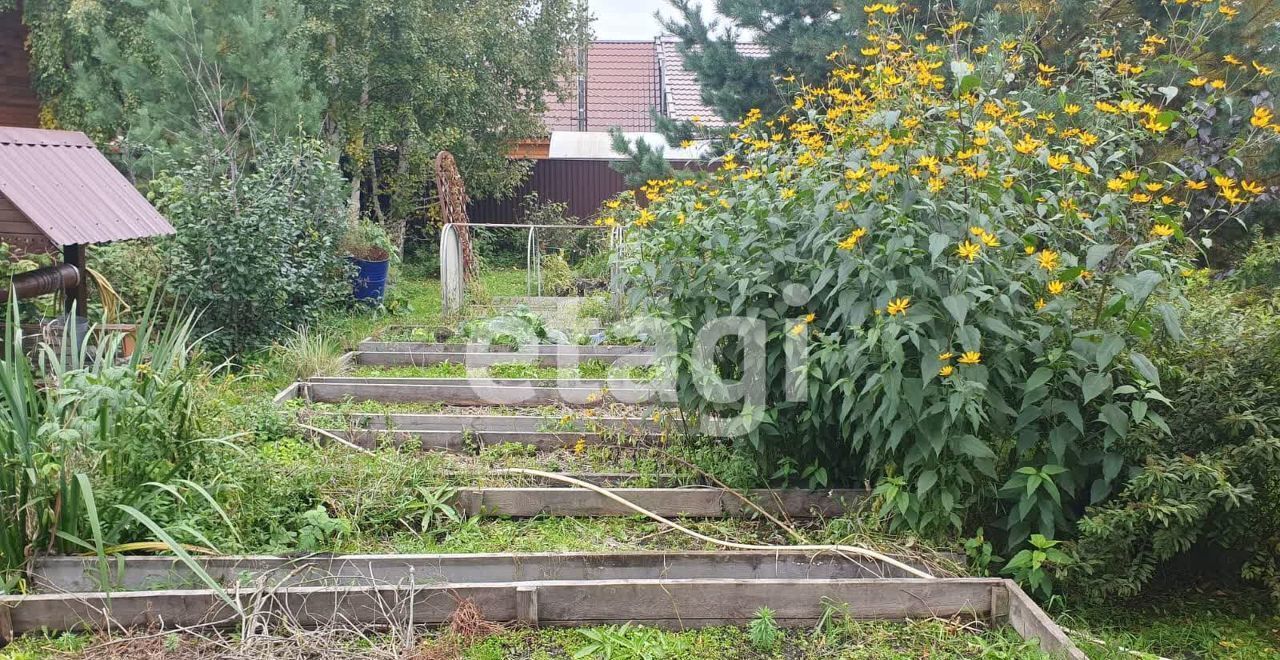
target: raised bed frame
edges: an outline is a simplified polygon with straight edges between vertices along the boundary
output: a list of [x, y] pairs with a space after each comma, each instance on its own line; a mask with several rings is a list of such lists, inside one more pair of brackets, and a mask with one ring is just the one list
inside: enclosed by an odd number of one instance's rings
[[[1011, 581], [991, 578], [934, 578], [866, 577], [886, 574], [887, 567], [872, 562], [791, 552], [580, 554], [417, 556], [366, 556], [290, 559], [245, 556], [202, 561], [218, 578], [234, 584], [247, 575], [258, 584], [229, 590], [239, 612], [212, 589], [105, 592], [80, 590], [95, 586], [93, 559], [44, 560], [34, 567], [33, 583], [71, 592], [0, 597], [0, 643], [27, 632], [136, 627], [171, 629], [199, 626], [234, 627], [248, 619], [281, 618], [304, 627], [321, 627], [335, 622], [385, 627], [389, 620], [427, 625], [447, 624], [461, 602], [469, 601], [485, 620], [531, 626], [580, 626], [630, 622], [675, 629], [748, 623], [762, 605], [774, 609], [776, 622], [784, 626], [811, 625], [831, 611], [857, 618], [895, 620], [936, 617], [968, 617], [1008, 625], [1025, 638], [1038, 640], [1042, 649], [1060, 658], [1085, 659], [1063, 631]], [[123, 561], [125, 583], [137, 586], [165, 575], [188, 581], [192, 576], [170, 558], [130, 558]]]
[[384, 403], [441, 403], [469, 406], [517, 405], [566, 405], [582, 407], [606, 403], [653, 404], [670, 394], [646, 387], [605, 387], [606, 381], [563, 380], [562, 385], [554, 387], [529, 386], [525, 379], [488, 379], [492, 384], [474, 384], [473, 379], [379, 378], [368, 379], [358, 378], [321, 377], [289, 386], [276, 397], [276, 403], [301, 396], [311, 402], [334, 403], [369, 401]]
[[[561, 487], [538, 487], [534, 488], [460, 488], [453, 501], [454, 506], [469, 516], [489, 516], [523, 518], [546, 516], [571, 517], [636, 516], [635, 510], [592, 490]], [[759, 512], [732, 491], [708, 487], [683, 488], [613, 488], [610, 492], [655, 514], [665, 517], [714, 518], [759, 516]], [[792, 489], [780, 490], [755, 489], [738, 492], [771, 515], [799, 519], [835, 517], [853, 509], [867, 497], [866, 490], [838, 489], [816, 492]]]
[[444, 363], [455, 363], [475, 368], [486, 367], [501, 364], [533, 364], [546, 367], [573, 367], [591, 361], [612, 364], [623, 361], [628, 367], [654, 364], [653, 354], [607, 354], [586, 356], [569, 354], [565, 355], [542, 353], [537, 354], [502, 352], [469, 352], [463, 353], [384, 351], [357, 351], [352, 354], [355, 364], [371, 366], [417, 366], [422, 367]]
[[468, 343], [457, 344], [415, 341], [387, 341], [372, 336], [359, 342], [356, 351], [383, 352], [429, 353], [476, 353], [491, 352], [569, 356], [577, 356], [583, 359], [587, 359], [611, 356], [652, 356], [653, 347], [634, 345], [589, 345], [536, 344], [516, 347], [498, 344]]

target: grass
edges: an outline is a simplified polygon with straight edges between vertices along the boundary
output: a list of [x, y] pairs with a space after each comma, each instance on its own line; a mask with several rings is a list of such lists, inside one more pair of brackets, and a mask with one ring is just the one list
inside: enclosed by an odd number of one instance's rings
[[[1092, 658], [1122, 659], [1136, 657], [1121, 648], [1165, 657], [1217, 659], [1238, 658], [1280, 658], [1280, 614], [1264, 591], [1241, 585], [1227, 586], [1203, 586], [1152, 592], [1133, 602], [1084, 607], [1053, 614], [1060, 624], [1074, 631], [1077, 644]], [[1106, 644], [1091, 642], [1089, 638], [1100, 640]]]
[[212, 641], [193, 635], [171, 635], [136, 639], [78, 634], [27, 637], [0, 653], [0, 660], [79, 657], [92, 654], [96, 646], [109, 642], [124, 657], [175, 655], [187, 657], [211, 657], [218, 654], [252, 658], [297, 651], [304, 643], [312, 656], [450, 658], [469, 660], [604, 658], [615, 660], [771, 660], [777, 658], [842, 658], [850, 660], [893, 660], [982, 658], [990, 660], [1043, 658], [1043, 654], [1008, 628], [987, 629], [974, 623], [936, 619], [910, 622], [860, 621], [836, 614], [819, 629], [780, 630], [772, 639], [753, 634], [750, 627], [718, 627], [676, 632], [641, 626], [603, 626], [568, 629], [523, 629], [469, 630], [466, 635], [444, 630], [416, 629], [416, 645], [402, 650], [403, 635], [375, 634], [335, 635], [328, 649], [315, 648], [323, 639], [314, 634], [304, 641], [300, 637], [284, 638], [282, 647], [265, 646], [262, 640], [241, 649], [230, 636]]

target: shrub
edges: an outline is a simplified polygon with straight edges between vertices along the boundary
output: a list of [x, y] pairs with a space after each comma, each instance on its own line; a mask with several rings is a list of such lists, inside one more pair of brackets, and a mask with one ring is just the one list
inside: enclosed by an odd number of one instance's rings
[[[764, 473], [817, 485], [871, 481], [889, 524], [934, 533], [986, 526], [1017, 548], [1037, 532], [1050, 542], [1071, 531], [1086, 506], [1103, 501], [1132, 474], [1168, 430], [1159, 374], [1148, 354], [1159, 341], [1180, 334], [1174, 306], [1188, 251], [1180, 227], [1191, 218], [1230, 219], [1261, 192], [1258, 184], [1209, 172], [1207, 182], [1153, 158], [1151, 146], [1194, 125], [1209, 100], [1228, 93], [1209, 83], [1172, 94], [1144, 75], [1146, 55], [1122, 53], [1100, 39], [1083, 40], [1069, 72], [1038, 61], [1033, 46], [1014, 40], [975, 44], [969, 24], [923, 25], [886, 13], [831, 81], [799, 89], [790, 112], [772, 119], [752, 111], [740, 122], [718, 172], [703, 182], [653, 182], [643, 190], [652, 203], [617, 215], [628, 227], [627, 271], [632, 299], [669, 323], [679, 355], [675, 383], [682, 408], [703, 418], [728, 418], [746, 438]], [[742, 339], [721, 343], [710, 367], [693, 360], [696, 335], [708, 321], [737, 316], [736, 327], [762, 326], [767, 401], [720, 403], [711, 376], [736, 379], [749, 372]], [[1176, 32], [1147, 39], [1142, 48], [1174, 66], [1199, 43]], [[1270, 122], [1258, 121], [1236, 133], [1236, 149], [1275, 140]], [[1192, 194], [1203, 187], [1217, 191], [1208, 204]]]
[[565, 260], [562, 254], [558, 252], [542, 255], [540, 265], [540, 274], [544, 293], [553, 296], [563, 296], [571, 294], [575, 291], [575, 284], [573, 271]]
[[[1075, 563], [1067, 573], [1081, 591], [1090, 596], [1131, 596], [1139, 592], [1165, 563], [1187, 551], [1200, 547], [1204, 566], [1235, 568], [1245, 577], [1264, 582], [1280, 602], [1280, 314], [1280, 293], [1273, 289], [1233, 292], [1234, 281], [1212, 282], [1203, 277], [1191, 289], [1189, 310], [1185, 323], [1189, 340], [1168, 348], [1158, 358], [1173, 407], [1168, 419], [1172, 432], [1124, 484], [1118, 495], [1091, 510], [1080, 520]], [[1264, 242], [1245, 261], [1258, 263], [1275, 248]]]
[[346, 263], [338, 249], [345, 230], [345, 185], [338, 168], [319, 141], [300, 140], [267, 146], [250, 170], [242, 170], [215, 159], [154, 178], [150, 185], [150, 195], [157, 208], [169, 218], [177, 230], [170, 253], [171, 292], [202, 311], [201, 328], [217, 332], [208, 340], [212, 348], [229, 355], [262, 347], [281, 333], [313, 321], [325, 306], [345, 298], [350, 290]]

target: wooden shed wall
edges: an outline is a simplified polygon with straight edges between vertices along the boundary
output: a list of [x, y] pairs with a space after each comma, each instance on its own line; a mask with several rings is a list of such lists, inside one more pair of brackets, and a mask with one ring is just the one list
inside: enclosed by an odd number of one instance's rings
[[56, 249], [36, 226], [17, 208], [4, 196], [0, 194], [0, 241], [8, 244], [21, 252], [34, 253], [46, 253]]
[[30, 81], [29, 59], [25, 49], [26, 30], [17, 11], [0, 13], [0, 126], [11, 126], [31, 128], [39, 128], [39, 103]]

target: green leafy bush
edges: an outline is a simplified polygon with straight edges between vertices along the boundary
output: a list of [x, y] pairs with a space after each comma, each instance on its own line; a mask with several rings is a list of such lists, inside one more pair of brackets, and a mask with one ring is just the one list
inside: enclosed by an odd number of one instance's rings
[[542, 290], [544, 294], [554, 296], [564, 296], [574, 294], [575, 288], [574, 273], [560, 252], [542, 255], [540, 264], [541, 268], [540, 272], [542, 284]]
[[[1168, 421], [1172, 431], [1126, 481], [1116, 496], [1091, 510], [1079, 521], [1080, 536], [1074, 549], [1077, 560], [1065, 574], [1082, 592], [1094, 596], [1131, 596], [1138, 593], [1164, 565], [1185, 552], [1202, 548], [1199, 560], [1207, 568], [1229, 567], [1266, 584], [1280, 602], [1280, 313], [1280, 291], [1271, 288], [1234, 292], [1234, 281], [1212, 282], [1202, 277], [1189, 294], [1191, 304], [1184, 324], [1189, 338], [1159, 355], [1166, 391], [1173, 403]], [[1264, 243], [1245, 260], [1260, 263], [1274, 248]]]
[[[1152, 157], [1152, 146], [1190, 126], [1228, 92], [1206, 85], [1172, 95], [1143, 76], [1146, 53], [1121, 53], [1103, 41], [1083, 40], [1069, 72], [1035, 60], [1036, 50], [1017, 41], [977, 44], [967, 23], [923, 26], [887, 15], [856, 54], [825, 84], [800, 88], [789, 113], [773, 119], [749, 112], [718, 169], [705, 183], [656, 181], [643, 189], [651, 205], [618, 214], [629, 225], [628, 282], [634, 301], [670, 324], [678, 351], [676, 385], [682, 408], [701, 417], [728, 419], [757, 457], [762, 473], [815, 486], [874, 482], [881, 512], [891, 525], [937, 534], [985, 527], [1016, 549], [1037, 533], [1049, 542], [1069, 534], [1087, 506], [1106, 501], [1162, 443], [1169, 409], [1151, 353], [1153, 345], [1181, 334], [1174, 305], [1188, 254], [1180, 226], [1191, 219], [1228, 220], [1262, 191], [1259, 184], [1210, 170], [1202, 179]], [[747, 336], [720, 342], [710, 364], [693, 359], [699, 330], [728, 316], [736, 327], [762, 326], [766, 401], [723, 402], [714, 380], [749, 374]], [[1198, 48], [1195, 35], [1168, 34], [1145, 45], [1175, 61]], [[1236, 148], [1275, 141], [1275, 130], [1247, 122], [1235, 135]], [[1209, 203], [1193, 192], [1214, 189]]]
[[169, 255], [170, 292], [202, 311], [201, 328], [215, 332], [209, 339], [210, 346], [223, 353], [239, 353], [262, 347], [286, 331], [314, 321], [324, 307], [343, 299], [350, 293], [347, 266], [338, 248], [345, 231], [345, 184], [336, 164], [329, 158], [324, 145], [316, 141], [302, 140], [275, 144], [263, 152], [250, 170], [236, 169], [217, 159], [159, 176], [150, 182], [151, 199], [177, 229]]

